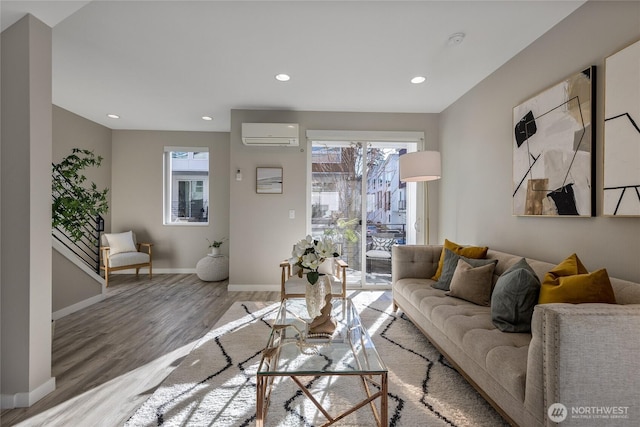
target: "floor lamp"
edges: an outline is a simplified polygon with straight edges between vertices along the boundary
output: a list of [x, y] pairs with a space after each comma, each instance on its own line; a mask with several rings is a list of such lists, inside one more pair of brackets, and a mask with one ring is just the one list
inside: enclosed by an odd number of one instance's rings
[[436, 151], [422, 151], [418, 152], [407, 153], [399, 157], [400, 180], [404, 182], [425, 182], [425, 209], [426, 245], [430, 244], [429, 237], [429, 215], [428, 192], [428, 181], [436, 180], [441, 178], [441, 162], [440, 153]]

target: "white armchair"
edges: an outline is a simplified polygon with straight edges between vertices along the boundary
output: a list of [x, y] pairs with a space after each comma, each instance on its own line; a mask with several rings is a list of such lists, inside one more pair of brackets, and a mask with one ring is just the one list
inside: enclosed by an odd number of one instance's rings
[[149, 278], [152, 279], [152, 243], [137, 243], [135, 234], [131, 231], [121, 233], [102, 233], [100, 243], [100, 269], [105, 272], [105, 279], [106, 285], [108, 288], [109, 273], [112, 271], [135, 269], [137, 276], [141, 267], [148, 267], [149, 271]]

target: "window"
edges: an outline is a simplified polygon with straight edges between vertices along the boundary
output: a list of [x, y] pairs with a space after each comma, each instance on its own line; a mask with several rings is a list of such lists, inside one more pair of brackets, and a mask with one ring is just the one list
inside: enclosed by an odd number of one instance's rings
[[184, 147], [165, 147], [164, 164], [164, 224], [207, 224], [209, 217], [209, 155], [207, 147], [188, 148]]
[[334, 147], [320, 146], [312, 146], [312, 161], [315, 163], [334, 163], [338, 164], [342, 162], [342, 156], [341, 158], [342, 150]]

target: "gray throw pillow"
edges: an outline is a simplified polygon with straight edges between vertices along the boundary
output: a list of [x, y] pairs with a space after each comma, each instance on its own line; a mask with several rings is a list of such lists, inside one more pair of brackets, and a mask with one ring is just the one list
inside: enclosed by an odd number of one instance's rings
[[537, 303], [540, 290], [540, 280], [533, 270], [523, 258], [501, 275], [495, 285], [491, 299], [491, 309], [492, 321], [497, 328], [504, 332], [531, 332], [531, 321], [534, 309]]
[[497, 264], [498, 261], [494, 259], [474, 259], [461, 256], [445, 248], [445, 254], [441, 276], [437, 282], [432, 285], [432, 287], [446, 291], [450, 290], [450, 284], [457, 266], [459, 260], [461, 259], [473, 267], [478, 267], [490, 264]]
[[478, 267], [473, 267], [462, 259], [458, 263], [450, 284], [450, 290], [445, 294], [455, 297], [483, 306], [489, 306], [491, 299], [492, 278], [496, 263], [491, 263]]

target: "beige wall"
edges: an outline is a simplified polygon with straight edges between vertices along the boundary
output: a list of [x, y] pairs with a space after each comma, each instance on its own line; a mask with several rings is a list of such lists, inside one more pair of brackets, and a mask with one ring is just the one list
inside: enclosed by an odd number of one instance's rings
[[52, 310], [55, 318], [60, 315], [60, 311], [67, 309], [75, 304], [88, 300], [94, 301], [94, 297], [102, 294], [102, 285], [88, 275], [68, 259], [57, 251], [53, 249], [52, 254], [52, 278], [53, 282], [52, 291]]
[[[229, 134], [218, 132], [183, 132], [114, 130], [112, 141], [112, 222], [111, 231], [120, 232], [132, 229], [137, 233], [138, 240], [153, 243], [153, 270], [159, 272], [194, 272], [196, 262], [208, 253], [208, 244], [205, 238], [218, 239], [229, 235]], [[165, 146], [209, 147], [210, 167], [210, 220], [208, 226], [194, 225], [163, 225], [163, 151]], [[228, 253], [228, 244], [222, 246], [222, 253]]]
[[[71, 154], [73, 148], [87, 149], [104, 158], [99, 168], [88, 168], [83, 172], [89, 182], [95, 183], [99, 189], [106, 188], [111, 188], [111, 129], [98, 124], [54, 105], [53, 110], [53, 138], [52, 163], [58, 163], [65, 157]], [[52, 261], [53, 265], [52, 276], [52, 309], [54, 313], [75, 304], [102, 293], [102, 286], [59, 253], [54, 250]], [[104, 216], [105, 222], [105, 230], [109, 230], [111, 222], [111, 210]], [[110, 208], [111, 191], [108, 196]]]
[[[421, 131], [425, 133], [425, 144], [428, 149], [437, 149], [438, 133], [437, 115], [425, 114], [361, 113], [335, 112], [311, 112], [260, 110], [231, 110], [230, 194], [230, 289], [274, 289], [280, 282], [279, 262], [290, 256], [292, 245], [307, 234], [307, 210], [310, 205], [307, 200], [307, 144], [305, 136], [306, 130], [399, 131]], [[248, 147], [243, 145], [241, 139], [241, 126], [242, 122], [290, 122], [300, 124], [300, 147]], [[283, 167], [283, 194], [256, 194], [255, 187], [256, 167]], [[437, 205], [433, 204], [431, 223], [432, 229], [437, 230]], [[429, 187], [430, 198], [437, 199], [437, 182]], [[239, 182], [235, 180], [236, 169], [241, 169], [243, 180]], [[288, 219], [291, 208], [296, 211], [296, 219]]]
[[[102, 156], [103, 160], [100, 167], [87, 168], [83, 173], [87, 178], [87, 182], [94, 182], [99, 189], [111, 188], [111, 129], [101, 125], [54, 105], [53, 110], [53, 144], [52, 163], [58, 163], [65, 157], [71, 154], [73, 148], [87, 149], [93, 151], [97, 155]], [[104, 217], [106, 230], [110, 229], [111, 210]], [[110, 207], [111, 190], [108, 196]]]
[[1, 356], [1, 407], [29, 406], [55, 388], [55, 379], [51, 377], [51, 171], [52, 135], [51, 70], [51, 28], [29, 14], [1, 33], [2, 121], [1, 137], [2, 163], [0, 170], [2, 175], [1, 254]]
[[598, 215], [601, 211], [602, 182], [603, 116], [605, 57], [640, 39], [640, 2], [591, 2], [591, 0], [474, 88], [441, 114], [440, 129], [443, 169], [440, 203], [440, 240], [447, 238], [460, 243], [480, 244], [546, 261], [558, 262], [575, 251], [590, 270], [606, 267], [612, 276], [640, 281], [640, 218], [551, 218], [515, 217], [511, 215], [512, 169], [512, 108], [568, 76], [592, 65], [597, 65], [597, 133], [595, 148], [598, 169], [596, 183]]

